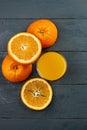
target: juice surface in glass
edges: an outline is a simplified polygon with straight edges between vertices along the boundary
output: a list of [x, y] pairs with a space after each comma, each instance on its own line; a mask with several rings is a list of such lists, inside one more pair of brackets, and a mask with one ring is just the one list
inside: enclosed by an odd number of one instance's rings
[[37, 69], [38, 73], [41, 77], [46, 79], [49, 80], [56, 80], [60, 78], [65, 74], [67, 67], [67, 63], [64, 57], [60, 54], [56, 52], [48, 52], [44, 54], [39, 58], [39, 59], [37, 63]]

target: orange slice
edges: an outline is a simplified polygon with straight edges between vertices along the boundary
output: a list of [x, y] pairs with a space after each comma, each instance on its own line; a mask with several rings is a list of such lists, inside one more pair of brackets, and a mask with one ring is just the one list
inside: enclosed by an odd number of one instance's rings
[[29, 108], [35, 110], [42, 110], [46, 108], [51, 102], [52, 101], [52, 97], [53, 93], [52, 88], [48, 82], [43, 79], [39, 78], [35, 78], [28, 80], [23, 86], [21, 90], [21, 98], [23, 103]]
[[40, 55], [41, 53], [42, 47], [40, 42], [38, 38], [32, 34], [26, 32], [23, 32], [19, 33], [15, 35], [9, 40], [8, 45], [8, 52], [11, 57], [15, 60], [20, 63], [27, 64], [35, 62]]
[[39, 58], [39, 59], [37, 63], [37, 70], [40, 76], [48, 80], [56, 80], [62, 77], [65, 73], [67, 68], [67, 64], [65, 58], [60, 54], [56, 52], [48, 52], [44, 54]]

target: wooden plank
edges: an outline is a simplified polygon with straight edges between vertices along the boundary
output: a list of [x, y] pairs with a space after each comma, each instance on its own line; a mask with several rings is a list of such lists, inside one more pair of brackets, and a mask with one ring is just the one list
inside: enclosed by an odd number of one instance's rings
[[[62, 52], [62, 53], [66, 58], [68, 62], [68, 70], [66, 74], [63, 78], [59, 80], [54, 82], [49, 82], [52, 84], [54, 92], [54, 97], [53, 102], [49, 107], [49, 108], [44, 111], [40, 112], [36, 112], [29, 110], [21, 103], [19, 95], [20, 95], [20, 91], [21, 87], [24, 82], [20, 83], [14, 83], [8, 82], [2, 75], [0, 70], [0, 118], [40, 118], [45, 116], [45, 117], [50, 119], [51, 117], [52, 119], [59, 118], [87, 118], [87, 95], [86, 97], [87, 89], [87, 74], [86, 70], [87, 62], [87, 56], [86, 58], [87, 52]], [[38, 77], [38, 75], [35, 68], [36, 67], [34, 63], [34, 68], [33, 73], [30, 78], [33, 77]], [[6, 53], [2, 52], [1, 54], [0, 52], [0, 63], [1, 63]], [[74, 85], [76, 84], [81, 84], [79, 85]], [[70, 84], [72, 85], [69, 85]]]
[[83, 0], [67, 0], [67, 2], [64, 0], [46, 0], [45, 2], [42, 0], [30, 0], [32, 1], [26, 0], [27, 1], [22, 0], [16, 1], [18, 0], [13, 1], [15, 0], [7, 0], [9, 1], [4, 0], [0, 0], [0, 18], [87, 18], [87, 1], [85, 0], [81, 1]]
[[[59, 84], [87, 84], [87, 52], [61, 52], [62, 55], [66, 58], [67, 62], [67, 69], [66, 73], [62, 78], [58, 80], [53, 82], [53, 83], [58, 85]], [[36, 70], [36, 64], [37, 63], [33, 64], [33, 72], [30, 77], [30, 78], [35, 77], [39, 77], [39, 76]], [[2, 52], [1, 54], [0, 52], [0, 62], [1, 64], [3, 60], [7, 53]], [[0, 70], [0, 82], [3, 83], [3, 82], [7, 83], [7, 81], [3, 76]]]
[[[49, 19], [52, 20], [54, 22], [59, 30], [59, 37], [56, 42], [55, 46], [50, 47], [49, 49], [45, 49], [45, 50], [50, 51], [50, 50], [59, 51], [87, 51], [87, 20], [81, 20], [73, 19], [75, 20], [70, 19], [66, 20], [62, 19], [58, 19], [54, 20], [55, 19]], [[3, 51], [7, 51], [7, 44], [9, 39], [14, 35], [19, 32], [26, 31], [27, 28], [29, 24], [35, 20], [37, 19], [32, 20], [30, 19], [10, 19], [12, 20], [6, 19], [0, 19], [0, 50]]]
[[11, 130], [21, 130], [19, 129], [24, 130], [30, 130], [28, 129], [33, 130], [49, 130], [47, 129], [52, 130], [86, 130], [87, 128], [87, 119], [82, 120], [78, 119], [70, 119], [72, 120], [68, 119], [69, 120], [64, 119], [60, 120], [62, 119], [55, 119], [55, 120], [53, 119], [49, 120], [51, 119], [46, 119], [40, 118], [42, 119], [34, 119], [36, 120], [28, 119], [26, 120], [22, 119], [10, 120], [8, 119], [4, 120], [0, 120], [0, 128], [3, 130], [7, 130], [8, 127], [9, 130], [13, 129]]
[[25, 107], [21, 101], [20, 97], [20, 93], [21, 87], [23, 84], [24, 83], [19, 84], [11, 83], [7, 84], [3, 83], [4, 84], [0, 84], [0, 119], [42, 119], [40, 118], [47, 119], [82, 119], [87, 119], [87, 85], [58, 85], [52, 84], [52, 86], [54, 94], [52, 102], [48, 108], [42, 111], [34, 111], [29, 109]]
[[[22, 130], [26, 129], [26, 130], [30, 129], [35, 130], [41, 129], [42, 130], [69, 130], [87, 130], [87, 55], [87, 12], [87, 0], [66, 0], [68, 1], [62, 0], [48, 0], [44, 1], [40, 0], [30, 0], [32, 1], [26, 0], [27, 1], [21, 0], [16, 1], [12, 0], [0, 0], [0, 57], [0, 129], [5, 130], [9, 129], [17, 130], [21, 129]], [[54, 46], [44, 50], [43, 53], [49, 51], [55, 51], [59, 52], [64, 55], [66, 59], [68, 64], [68, 68], [66, 73], [64, 77], [54, 82], [49, 82], [52, 86], [54, 94], [52, 102], [48, 108], [42, 111], [33, 111], [25, 107], [21, 101], [20, 96], [20, 91], [22, 86], [25, 81], [20, 83], [12, 83], [6, 80], [3, 76], [1, 72], [1, 64], [4, 57], [7, 53], [7, 44], [9, 39], [15, 34], [22, 31], [26, 31], [27, 26], [33, 21], [41, 18], [48, 18], [54, 22], [59, 29], [59, 38]], [[33, 66], [33, 72], [30, 78], [35, 77], [39, 77], [39, 76], [36, 70], [36, 63]]]

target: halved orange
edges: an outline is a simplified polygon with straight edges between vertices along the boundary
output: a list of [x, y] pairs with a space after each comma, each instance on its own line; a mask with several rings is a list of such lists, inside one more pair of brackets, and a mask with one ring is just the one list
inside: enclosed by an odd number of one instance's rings
[[35, 36], [32, 34], [26, 32], [23, 32], [19, 33], [15, 35], [9, 40], [8, 45], [8, 52], [11, 57], [18, 62], [23, 64], [27, 64], [35, 62], [40, 55], [41, 53], [42, 48], [40, 40]]
[[41, 78], [33, 78], [29, 80], [22, 86], [21, 93], [21, 98], [23, 103], [29, 108], [35, 110], [42, 110], [44, 109], [51, 103], [53, 94], [52, 88], [49, 83], [45, 80]]

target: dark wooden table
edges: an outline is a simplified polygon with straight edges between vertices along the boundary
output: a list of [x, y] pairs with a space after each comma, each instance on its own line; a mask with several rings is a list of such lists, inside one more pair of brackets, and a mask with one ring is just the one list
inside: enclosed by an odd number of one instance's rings
[[[30, 0], [32, 1], [26, 0], [0, 0], [0, 130], [87, 130], [87, 0]], [[25, 107], [22, 103], [20, 99], [20, 93], [21, 87], [24, 82], [20, 83], [12, 83], [6, 80], [3, 76], [1, 72], [1, 65], [3, 59], [7, 53], [7, 44], [9, 39], [15, 34], [22, 31], [26, 31], [27, 26], [33, 21], [41, 18], [46, 18], [52, 20], [56, 25], [59, 29], [59, 38], [54, 46], [44, 50], [44, 52], [51, 51], [55, 51], [59, 52], [64, 55], [67, 61], [68, 65], [68, 69], [66, 75], [61, 79], [54, 82], [50, 82], [53, 88], [54, 94], [53, 100], [50, 106], [46, 109], [42, 111], [33, 111]], [[39, 77], [36, 71], [36, 67], [34, 63], [33, 68], [33, 72], [30, 78], [35, 77]]]

